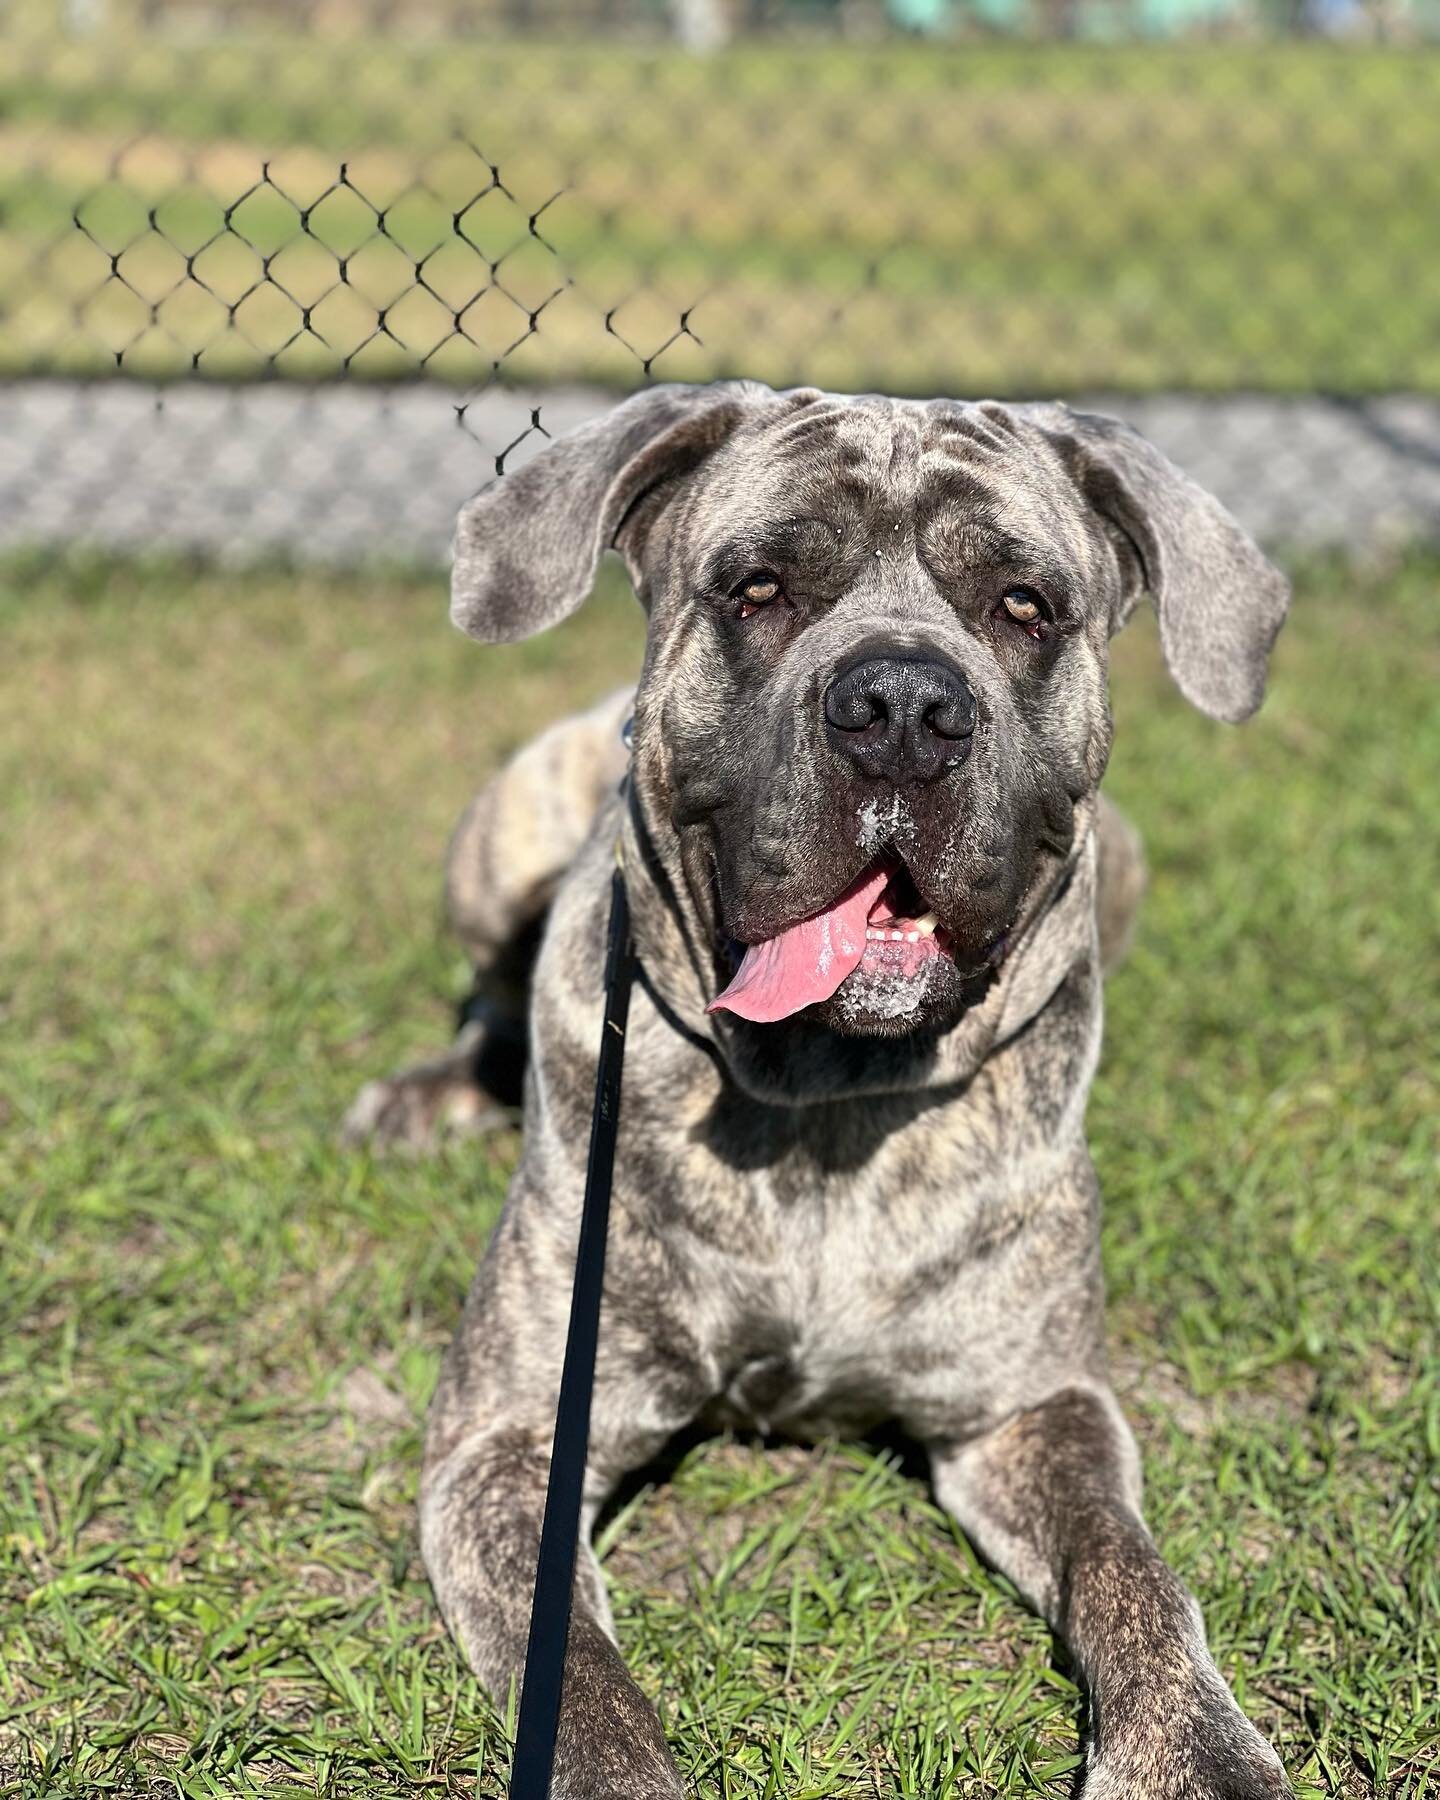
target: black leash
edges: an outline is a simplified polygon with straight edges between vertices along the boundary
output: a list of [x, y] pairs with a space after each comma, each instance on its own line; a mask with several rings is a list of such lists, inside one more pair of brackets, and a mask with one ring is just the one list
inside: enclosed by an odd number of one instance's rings
[[631, 939], [627, 893], [618, 857], [612, 883], [605, 971], [604, 1014], [570, 1318], [560, 1386], [509, 1792], [510, 1800], [548, 1800], [556, 1744], [586, 1462], [614, 1162], [619, 1120], [624, 1039], [636, 963]]

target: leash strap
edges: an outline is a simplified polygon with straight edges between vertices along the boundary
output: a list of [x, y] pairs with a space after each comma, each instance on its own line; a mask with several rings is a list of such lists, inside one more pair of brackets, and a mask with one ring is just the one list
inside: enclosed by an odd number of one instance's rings
[[576, 1265], [538, 1559], [509, 1793], [511, 1800], [548, 1800], [556, 1743], [586, 1462], [614, 1162], [619, 1120], [625, 1029], [636, 966], [624, 876], [618, 861], [613, 874], [606, 958], [604, 1013]]

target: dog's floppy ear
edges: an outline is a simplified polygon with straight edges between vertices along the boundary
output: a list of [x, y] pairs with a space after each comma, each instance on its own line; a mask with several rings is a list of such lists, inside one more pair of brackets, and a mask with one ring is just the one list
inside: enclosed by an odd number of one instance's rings
[[589, 593], [601, 554], [612, 545], [636, 502], [658, 485], [698, 464], [729, 435], [749, 394], [763, 391], [750, 384], [735, 382], [704, 387], [664, 384], [640, 391], [599, 418], [558, 439], [516, 472], [497, 478], [460, 511], [455, 538], [450, 607], [452, 622], [471, 635], [491, 643], [514, 642], [555, 624], [575, 610]]
[[1251, 716], [1263, 698], [1268, 655], [1288, 609], [1290, 586], [1226, 509], [1145, 439], [1117, 420], [1047, 405], [1029, 409], [1060, 450], [1082, 492], [1118, 536], [1122, 565], [1129, 564], [1127, 585], [1111, 629], [1123, 624], [1143, 591], [1149, 591], [1157, 611], [1162, 649], [1169, 670], [1186, 698], [1211, 717], [1233, 723]]

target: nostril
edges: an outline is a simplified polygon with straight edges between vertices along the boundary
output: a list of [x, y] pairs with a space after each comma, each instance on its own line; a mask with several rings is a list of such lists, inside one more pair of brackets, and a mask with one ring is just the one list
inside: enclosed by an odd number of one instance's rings
[[972, 696], [966, 690], [949, 694], [926, 709], [922, 716], [922, 724], [934, 735], [950, 739], [964, 738], [973, 734], [976, 723], [976, 707]]
[[882, 697], [873, 690], [857, 682], [843, 680], [830, 687], [825, 700], [825, 712], [828, 723], [845, 732], [862, 732], [887, 721], [888, 714]]

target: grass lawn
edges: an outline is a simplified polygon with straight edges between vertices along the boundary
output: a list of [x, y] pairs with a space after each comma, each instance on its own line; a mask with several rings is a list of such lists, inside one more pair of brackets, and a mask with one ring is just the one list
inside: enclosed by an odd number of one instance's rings
[[[7, 567], [0, 596], [0, 1794], [367, 1795], [504, 1791], [507, 1737], [440, 1629], [417, 1555], [413, 1509], [422, 1411], [515, 1150], [508, 1140], [419, 1162], [341, 1154], [332, 1129], [360, 1081], [441, 1040], [463, 971], [437, 929], [438, 861], [448, 827], [479, 775], [538, 724], [633, 667], [636, 621], [614, 587], [561, 634], [511, 652], [483, 652], [447, 631], [439, 581]], [[1119, 1382], [1143, 1442], [1156, 1536], [1204, 1602], [1218, 1659], [1308, 1795], [1440, 1797], [1440, 1381], [1437, 1376], [1440, 735], [1440, 563], [1305, 579], [1265, 712], [1239, 733], [1191, 715], [1165, 682], [1148, 621], [1117, 646], [1118, 749], [1110, 785], [1146, 831], [1154, 878], [1135, 952], [1111, 986], [1106, 1057], [1092, 1107]], [[734, 1797], [1067, 1795], [1075, 1760], [1076, 1693], [1050, 1635], [975, 1560], [894, 1448], [836, 1444], [809, 1451], [711, 1440], [603, 1529], [622, 1642], [701, 1795]]]
[[485, 379], [497, 362], [511, 379], [633, 381], [644, 358], [677, 380], [731, 374], [889, 391], [1024, 392], [1171, 386], [1367, 391], [1440, 385], [1432, 271], [1440, 254], [1440, 52], [1301, 43], [1156, 46], [745, 43], [709, 59], [641, 43], [309, 35], [258, 24], [208, 39], [135, 27], [120, 0], [95, 36], [62, 36], [49, 0], [13, 0], [0, 26], [0, 368], [82, 374], [123, 366], [147, 375], [284, 373]]

